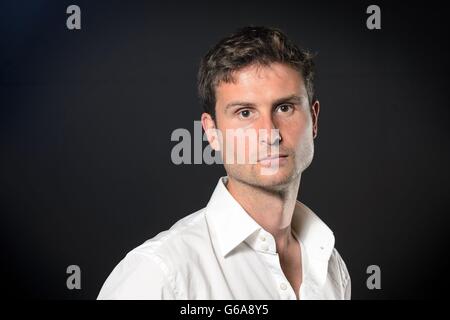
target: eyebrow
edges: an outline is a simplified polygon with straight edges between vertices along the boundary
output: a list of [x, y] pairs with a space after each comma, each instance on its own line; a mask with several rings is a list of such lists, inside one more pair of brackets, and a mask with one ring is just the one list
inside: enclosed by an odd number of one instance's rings
[[[288, 102], [301, 104], [304, 98], [303, 96], [299, 96], [295, 94], [293, 94], [288, 96], [277, 99], [276, 100], [272, 102], [272, 106], [276, 106], [280, 104]], [[237, 106], [254, 107], [255, 105], [254, 103], [245, 101], [235, 101], [228, 103], [225, 108], [225, 110], [229, 109], [229, 108]]]

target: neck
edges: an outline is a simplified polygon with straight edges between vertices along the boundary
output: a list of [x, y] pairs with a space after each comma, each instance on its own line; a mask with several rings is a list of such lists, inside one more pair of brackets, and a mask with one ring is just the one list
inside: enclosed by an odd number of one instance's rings
[[226, 186], [228, 190], [244, 209], [256, 222], [273, 236], [275, 240], [278, 254], [283, 255], [291, 243], [296, 240], [292, 236], [291, 224], [292, 218], [296, 203], [300, 183], [301, 175], [298, 178], [281, 190], [274, 191], [253, 186], [234, 179], [230, 175]]

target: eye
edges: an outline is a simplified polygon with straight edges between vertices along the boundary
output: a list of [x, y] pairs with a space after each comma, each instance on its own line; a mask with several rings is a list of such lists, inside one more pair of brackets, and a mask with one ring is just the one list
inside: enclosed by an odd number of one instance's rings
[[251, 111], [248, 109], [243, 109], [239, 111], [238, 110], [238, 115], [242, 118], [249, 118], [251, 115]]
[[285, 104], [281, 105], [277, 107], [277, 111], [284, 113], [286, 113], [292, 111], [293, 107], [292, 105], [288, 104]]

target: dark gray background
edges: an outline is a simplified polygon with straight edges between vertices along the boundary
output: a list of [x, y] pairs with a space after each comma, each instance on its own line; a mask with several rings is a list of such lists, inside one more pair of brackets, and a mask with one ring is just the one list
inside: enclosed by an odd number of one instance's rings
[[[1, 287], [8, 297], [80, 299], [94, 299], [107, 276], [128, 251], [170, 226], [180, 218], [205, 206], [220, 176], [226, 174], [221, 166], [195, 165], [174, 166], [170, 160], [170, 152], [175, 143], [170, 141], [171, 132], [178, 127], [193, 130], [193, 121], [199, 119], [201, 111], [196, 95], [196, 74], [200, 58], [211, 45], [237, 28], [250, 24], [279, 27], [300, 45], [318, 53], [316, 86], [321, 105], [315, 159], [302, 178], [299, 199], [312, 208], [335, 231], [337, 247], [347, 263], [352, 278], [354, 299], [399, 299], [441, 297], [448, 284], [449, 165], [448, 44], [448, 12], [440, 1], [383, 3], [378, 1], [276, 1], [210, 1], [202, 3], [187, 1], [75, 1], [5, 1], [0, 5], [0, 212]], [[373, 3], [380, 5], [382, 12], [382, 30], [370, 31], [365, 27], [367, 6]], [[78, 4], [82, 12], [82, 31], [69, 31], [66, 27], [66, 6]], [[82, 290], [66, 289], [66, 266], [78, 264], [82, 271]], [[381, 290], [366, 289], [366, 267], [372, 264], [380, 265], [382, 273]]]

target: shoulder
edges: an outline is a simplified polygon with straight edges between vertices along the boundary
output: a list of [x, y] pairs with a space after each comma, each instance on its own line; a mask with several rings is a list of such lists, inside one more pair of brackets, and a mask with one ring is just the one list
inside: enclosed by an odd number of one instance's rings
[[[205, 208], [190, 214], [179, 220], [167, 230], [161, 232], [154, 237], [145, 242], [131, 251], [137, 253], [153, 258], [155, 260], [168, 264], [177, 262], [182, 258], [187, 258], [199, 251], [202, 251], [203, 247], [209, 242], [209, 234], [205, 218]], [[168, 269], [171, 266], [167, 265]]]
[[196, 255], [201, 254], [202, 248], [207, 242], [208, 235], [203, 208], [179, 220], [167, 230], [163, 231], [132, 250], [124, 257], [111, 273], [101, 289], [98, 299], [173, 299], [177, 298], [175, 271], [183, 266], [189, 265], [189, 259], [196, 259]]
[[131, 251], [117, 265], [108, 277], [102, 287], [97, 299], [102, 300], [107, 300], [118, 299], [122, 300], [129, 299], [173, 299], [175, 294], [166, 275], [162, 270], [161, 265], [147, 256]]

